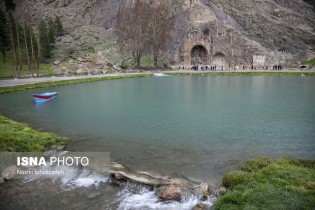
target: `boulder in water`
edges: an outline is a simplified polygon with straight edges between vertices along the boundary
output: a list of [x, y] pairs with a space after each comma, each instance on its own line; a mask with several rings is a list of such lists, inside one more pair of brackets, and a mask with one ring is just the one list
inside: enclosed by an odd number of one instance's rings
[[211, 190], [210, 189], [208, 184], [204, 182], [203, 182], [198, 185], [200, 186], [198, 186], [193, 189], [193, 194], [194, 194], [200, 197], [208, 197], [209, 194]]
[[180, 201], [183, 193], [181, 189], [178, 185], [167, 185], [157, 188], [157, 189], [155, 193], [156, 196], [163, 200], [168, 200], [166, 201], [173, 200]]
[[206, 205], [201, 203], [200, 203], [196, 204], [196, 206], [191, 210], [205, 210], [206, 209]]
[[13, 165], [9, 166], [2, 171], [1, 176], [3, 179], [7, 181], [13, 179], [16, 175], [17, 177], [17, 173], [18, 167], [16, 165]]

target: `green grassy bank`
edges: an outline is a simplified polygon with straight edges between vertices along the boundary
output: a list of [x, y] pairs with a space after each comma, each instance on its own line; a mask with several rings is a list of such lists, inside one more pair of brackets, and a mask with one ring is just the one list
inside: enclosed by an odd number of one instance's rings
[[199, 72], [192, 72], [194, 73], [186, 72], [180, 72], [168, 73], [166, 74], [173, 75], [194, 76], [202, 76], [200, 75], [207, 76], [250, 76], [301, 76], [301, 74], [305, 75], [306, 76], [315, 76], [315, 72], [272, 72], [254, 72], [256, 71], [250, 72], [210, 72], [204, 71], [206, 72], [197, 71]]
[[9, 119], [1, 115], [0, 116], [0, 152], [40, 152], [44, 151], [48, 149], [54, 145], [63, 145], [69, 142], [69, 139], [55, 135], [55, 134], [40, 132], [33, 129], [26, 124], [17, 122]]
[[313, 58], [307, 61], [304, 61], [303, 64], [307, 64], [310, 65], [315, 66], [315, 58]]
[[31, 89], [49, 87], [56, 86], [69, 85], [73, 84], [89, 82], [93, 82], [107, 80], [111, 80], [128, 78], [145, 77], [152, 76], [149, 74], [137, 74], [135, 75], [113, 76], [104, 77], [94, 78], [75, 79], [71, 80], [67, 80], [51, 82], [47, 82], [32, 84], [22, 85], [7, 87], [0, 87], [0, 94], [10, 93], [11, 92], [27, 90]]
[[224, 176], [223, 181], [223, 185], [228, 188], [228, 192], [223, 196], [219, 198], [215, 204], [215, 209], [220, 210], [248, 209], [253, 210], [257, 209], [280, 210], [295, 210], [299, 209], [310, 210], [315, 208], [315, 161], [309, 160], [295, 160], [281, 159], [276, 161], [266, 158], [258, 158], [242, 164], [240, 171], [233, 171]]
[[[0, 78], [14, 78], [16, 75], [15, 67], [14, 63], [13, 51], [11, 50], [9, 51], [7, 51], [5, 62], [4, 62], [2, 53], [0, 56]], [[39, 71], [40, 75], [44, 75], [49, 76], [54, 75], [54, 72], [52, 68], [53, 64], [48, 64], [40, 63], [40, 70]], [[32, 71], [29, 70], [27, 65], [23, 63], [22, 68], [23, 70], [19, 72], [21, 77], [32, 75]], [[22, 53], [22, 57], [26, 59], [26, 55], [24, 50]], [[33, 72], [35, 75], [36, 75], [36, 72]]]

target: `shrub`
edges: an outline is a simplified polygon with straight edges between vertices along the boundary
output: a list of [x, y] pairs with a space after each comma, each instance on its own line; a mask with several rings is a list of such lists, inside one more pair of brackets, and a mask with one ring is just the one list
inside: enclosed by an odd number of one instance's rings
[[75, 47], [72, 46], [70, 47], [65, 48], [65, 51], [67, 56], [71, 56], [77, 51]]

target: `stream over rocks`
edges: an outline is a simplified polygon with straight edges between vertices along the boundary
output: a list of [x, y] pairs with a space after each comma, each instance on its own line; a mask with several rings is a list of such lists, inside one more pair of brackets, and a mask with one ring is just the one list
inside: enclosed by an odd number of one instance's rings
[[[43, 174], [39, 175], [34, 174], [21, 176], [13, 179], [2, 184], [0, 188], [0, 196], [2, 199], [0, 206], [1, 209], [54, 209], [58, 208], [75, 209], [156, 209], [185, 209], [190, 210], [200, 203], [208, 207], [212, 206], [213, 197], [209, 197], [208, 186], [206, 183], [205, 196], [196, 189], [205, 184], [197, 185], [192, 189], [183, 189], [188, 185], [192, 185], [193, 183], [183, 179], [172, 177], [154, 177], [147, 173], [132, 171], [116, 163], [111, 163], [110, 176], [99, 173], [92, 169], [87, 168], [63, 166], [42, 166], [37, 170], [48, 171], [46, 170], [54, 171], [59, 170], [64, 172], [64, 174], [58, 175], [47, 175]], [[176, 197], [160, 197], [161, 193], [170, 193], [168, 188], [175, 186], [179, 191]], [[120, 182], [118, 185], [117, 178], [119, 177]], [[161, 187], [156, 188], [158, 182]]]

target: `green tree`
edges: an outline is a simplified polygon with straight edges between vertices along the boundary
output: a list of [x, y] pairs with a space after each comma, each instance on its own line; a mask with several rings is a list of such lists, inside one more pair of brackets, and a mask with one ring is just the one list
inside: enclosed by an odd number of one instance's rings
[[16, 5], [13, 0], [4, 0], [6, 9], [6, 11], [14, 11], [16, 6]]
[[48, 32], [50, 43], [53, 44], [55, 43], [56, 33], [56, 26], [54, 21], [50, 18], [49, 17], [48, 24]]
[[[38, 43], [37, 45], [38, 41], [37, 42], [35, 34], [31, 26], [28, 26], [29, 42], [30, 40], [29, 47], [30, 45], [30, 50], [29, 54], [31, 54], [31, 58], [32, 70], [39, 70], [35, 67], [39, 67], [35, 64], [38, 63]], [[38, 71], [37, 72], [38, 74]]]
[[20, 35], [21, 33], [22, 26], [21, 25], [17, 19], [15, 26], [16, 28], [16, 33], [17, 47], [19, 58], [18, 56], [19, 60], [18, 58], [20, 69], [21, 72], [23, 68], [23, 66], [22, 61], [21, 44], [20, 44], [23, 39], [23, 36]]
[[[5, 62], [6, 54], [6, 47], [11, 45], [11, 47], [13, 50], [14, 61], [15, 63], [16, 75], [18, 75], [18, 63], [16, 51], [16, 46], [15, 41], [16, 43], [15, 25], [15, 21], [13, 17], [12, 12], [14, 12], [16, 5], [13, 0], [4, 0], [5, 7], [5, 11], [6, 12], [1, 14], [0, 27], [1, 32], [0, 36], [1, 36], [0, 44], [1, 52], [3, 55], [4, 62]], [[9, 40], [11, 41], [9, 43], [8, 39]], [[7, 20], [6, 18], [7, 15]]]
[[17, 77], [19, 75], [18, 66], [17, 54], [16, 47], [16, 39], [17, 41], [16, 35], [15, 24], [16, 26], [15, 20], [13, 16], [11, 11], [9, 11], [8, 14], [8, 20], [9, 30], [9, 34], [11, 42], [11, 47], [13, 50], [13, 54], [15, 65], [16, 73]]
[[8, 27], [7, 23], [7, 19], [1, 9], [0, 11], [0, 52], [3, 56], [3, 61], [5, 64], [6, 60], [6, 51], [8, 46], [9, 40], [8, 35], [8, 31], [7, 27]]
[[56, 16], [55, 19], [55, 25], [56, 35], [58, 36], [62, 36], [64, 34], [64, 30], [62, 24], [62, 23], [59, 16]]
[[41, 20], [39, 27], [39, 36], [40, 54], [40, 59], [42, 62], [45, 61], [46, 58], [50, 58], [51, 56], [51, 51], [49, 35], [47, 24], [44, 20]]

